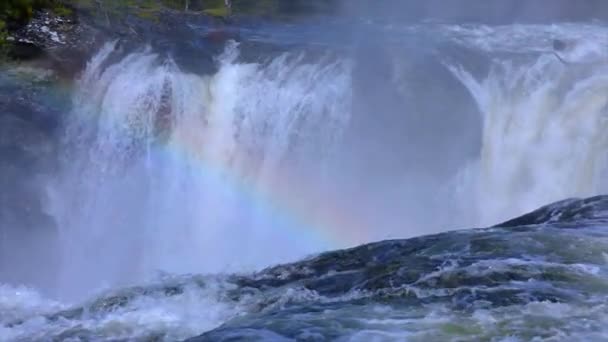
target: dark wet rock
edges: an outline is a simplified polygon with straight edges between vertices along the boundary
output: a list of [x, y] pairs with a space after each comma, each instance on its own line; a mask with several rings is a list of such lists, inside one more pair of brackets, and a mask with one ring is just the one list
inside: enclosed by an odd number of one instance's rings
[[608, 220], [608, 196], [597, 196], [584, 199], [568, 199], [552, 204], [543, 207], [530, 213], [524, 215], [497, 225], [496, 227], [512, 227], [555, 223], [561, 223], [565, 224], [571, 222], [580, 222], [586, 220]]
[[[380, 304], [391, 308], [396, 316], [398, 312], [413, 312], [439, 306], [465, 317], [476, 311], [527, 305], [531, 303], [593, 303], [608, 294], [608, 282], [603, 275], [607, 271], [604, 251], [608, 246], [608, 232], [605, 228], [607, 196], [558, 202], [494, 228], [450, 232], [405, 240], [383, 241], [345, 250], [326, 253], [301, 262], [270, 268], [253, 275], [233, 278], [239, 289], [257, 289], [253, 296], [264, 298], [248, 314], [229, 321], [220, 327], [187, 341], [218, 341], [261, 340], [268, 338], [292, 340], [330, 340], [359, 330], [366, 311]], [[316, 331], [315, 338], [305, 338], [310, 331]], [[337, 313], [330, 319], [326, 318], [333, 312]], [[526, 226], [515, 226], [516, 221]]]
[[76, 14], [64, 15], [59, 15], [49, 10], [39, 10], [34, 12], [32, 18], [26, 25], [22, 26], [11, 32], [11, 48], [8, 55], [17, 60], [32, 60], [37, 61], [39, 65], [56, 71], [68, 77], [78, 73], [90, 55], [101, 42], [101, 38], [98, 30], [85, 21], [79, 21]]
[[45, 54], [45, 49], [31, 42], [27, 41], [18, 41], [13, 43], [9, 52], [9, 57], [19, 60], [29, 60], [43, 57]]
[[[93, 340], [98, 337], [95, 332], [79, 325], [82, 320], [101, 320], [110, 315], [119, 315], [134, 309], [138, 302], [190, 295], [198, 291], [228, 307], [234, 307], [236, 313], [222, 325], [187, 341], [296, 340], [313, 341], [334, 340], [376, 327], [383, 320], [407, 323], [433, 316], [435, 311], [448, 312], [467, 321], [478, 313], [524, 310], [529, 304], [548, 305], [553, 304], [595, 308], [602, 305], [608, 293], [608, 269], [605, 252], [608, 247], [608, 232], [604, 220], [606, 196], [558, 203], [551, 206], [552, 217], [568, 217], [568, 225], [542, 223], [534, 225], [455, 231], [403, 240], [389, 240], [322, 254], [299, 262], [269, 268], [253, 274], [173, 277], [165, 275], [158, 283], [110, 291], [85, 304], [44, 316], [47, 321], [63, 322], [71, 328], [61, 332], [61, 337]], [[456, 329], [464, 334], [477, 334], [451, 318], [449, 327], [445, 327], [450, 334]], [[572, 220], [571, 214], [584, 212], [582, 221]], [[145, 338], [163, 340], [166, 336], [159, 334]], [[24, 324], [24, 321], [14, 321], [11, 326]], [[541, 214], [547, 211], [546, 206], [535, 213]], [[569, 229], [576, 224], [579, 229]]]
[[75, 43], [68, 41], [72, 38], [71, 34], [76, 25], [75, 18], [65, 17], [59, 16], [48, 10], [41, 10], [35, 12], [30, 22], [26, 25], [11, 33], [12, 36], [16, 42], [30, 43], [42, 49], [49, 49]]

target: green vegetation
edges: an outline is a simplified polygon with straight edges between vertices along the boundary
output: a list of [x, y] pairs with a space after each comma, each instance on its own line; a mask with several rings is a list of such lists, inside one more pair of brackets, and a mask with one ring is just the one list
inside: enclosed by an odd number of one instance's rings
[[49, 9], [61, 16], [68, 16], [72, 14], [72, 8], [92, 10], [90, 12], [106, 18], [121, 17], [127, 14], [134, 14], [145, 18], [149, 18], [159, 14], [163, 8], [193, 12], [204, 13], [208, 15], [225, 17], [231, 14], [243, 14], [279, 17], [296, 13], [301, 14], [308, 14], [320, 10], [325, 11], [337, 3], [337, 0], [232, 0], [232, 10], [227, 8], [224, 0], [0, 0], [0, 21], [10, 27], [26, 24], [31, 18], [35, 11], [44, 8]]
[[72, 14], [72, 10], [66, 5], [66, 2], [59, 0], [0, 0], [0, 50], [3, 54], [6, 52], [7, 46], [8, 31], [26, 24], [30, 21], [35, 11], [42, 9], [48, 9], [61, 16], [68, 16]]
[[278, 18], [290, 17], [309, 14], [319, 11], [327, 12], [340, 0], [232, 0], [232, 9], [227, 8], [224, 0], [0, 0], [0, 50], [6, 50], [8, 33], [12, 30], [27, 24], [37, 10], [46, 9], [50, 10], [61, 16], [69, 16], [73, 14], [73, 10], [88, 10], [100, 24], [112, 25], [116, 20], [120, 21], [130, 15], [136, 16], [146, 20], [157, 21], [160, 17], [163, 9], [169, 9], [194, 13], [200, 13], [216, 17], [226, 17], [233, 14], [238, 15], [242, 14]]
[[203, 11], [203, 12], [208, 15], [218, 17], [227, 17], [229, 14], [229, 12], [227, 8], [210, 8]]
[[64, 0], [74, 7], [95, 10], [97, 14], [112, 18], [122, 17], [127, 14], [133, 14], [140, 17], [149, 18], [159, 15], [162, 9], [168, 9], [198, 13], [219, 17], [224, 17], [234, 14], [256, 15], [277, 18], [298, 15], [306, 15], [320, 11], [328, 13], [340, 0], [232, 0], [232, 10], [227, 8], [224, 0], [105, 0], [101, 1], [89, 0]]
[[6, 42], [8, 37], [8, 34], [6, 30], [6, 25], [4, 21], [0, 20], [0, 58], [1, 58], [6, 55], [7, 51], [7, 46]]
[[68, 1], [56, 0], [2, 0], [0, 3], [0, 19], [2, 22], [14, 25], [22, 25], [27, 23], [31, 18], [34, 12], [34, 11], [45, 8], [53, 11], [60, 15], [71, 15], [71, 10], [66, 5]]

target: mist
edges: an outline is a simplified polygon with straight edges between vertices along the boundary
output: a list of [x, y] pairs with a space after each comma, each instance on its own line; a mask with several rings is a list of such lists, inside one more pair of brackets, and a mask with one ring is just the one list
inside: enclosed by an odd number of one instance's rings
[[0, 21], [0, 341], [62, 340], [111, 341], [334, 340], [601, 340], [605, 338], [607, 276], [608, 152], [608, 3], [599, 0], [309, 1], [284, 0], [40, 1], [19, 0], [1, 3]]
[[607, 19], [607, 4], [600, 0], [583, 0], [574, 2], [566, 0], [511, 0], [507, 1], [493, 0], [475, 0], [471, 1], [459, 0], [447, 2], [439, 0], [420, 1], [410, 0], [391, 0], [379, 2], [373, 2], [361, 0], [340, 2], [340, 13], [365, 18], [400, 22], [417, 23], [428, 21], [468, 23], [481, 23], [495, 25], [500, 25], [518, 23], [530, 23], [583, 22]]
[[[81, 299], [98, 290], [142, 282], [164, 274], [245, 272], [296, 260], [321, 252], [386, 239], [405, 238], [464, 228], [490, 226], [550, 202], [572, 197], [598, 194], [606, 189], [602, 114], [606, 111], [606, 27], [598, 21], [608, 8], [603, 1], [560, 2], [526, 1], [441, 2], [399, 1], [378, 2], [348, 1], [331, 7], [319, 17], [258, 23], [245, 20], [225, 23], [222, 35], [216, 33], [217, 25], [187, 17], [183, 32], [149, 30], [132, 42], [105, 36], [85, 67], [73, 80], [65, 109], [52, 135], [57, 141], [51, 161], [36, 165], [36, 195], [42, 214], [32, 230], [4, 229], [2, 274], [5, 281], [32, 284], [60, 298]], [[564, 58], [578, 66], [566, 67], [551, 51], [553, 38], [575, 43]], [[3, 222], [6, 227], [18, 227], [19, 216]]]

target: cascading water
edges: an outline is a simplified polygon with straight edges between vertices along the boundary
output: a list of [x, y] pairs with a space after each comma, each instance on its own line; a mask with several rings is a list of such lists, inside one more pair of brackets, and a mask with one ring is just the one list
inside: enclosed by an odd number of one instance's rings
[[[350, 169], [341, 168], [342, 152], [358, 155], [357, 146], [345, 149], [340, 138], [345, 130], [351, 130], [352, 105], [367, 101], [366, 97], [353, 99], [352, 65], [345, 61], [305, 62], [302, 55], [284, 54], [264, 64], [238, 62], [238, 45], [231, 43], [217, 60], [218, 71], [209, 77], [185, 73], [169, 59], [164, 60], [149, 50], [121, 56], [113, 44], [107, 44], [90, 62], [79, 83], [65, 139], [66, 151], [62, 176], [52, 187], [51, 211], [61, 227], [61, 276], [57, 288], [74, 295], [79, 290], [147, 279], [158, 272], [185, 273], [249, 270], [294, 259], [316, 251], [348, 245], [346, 240], [333, 242], [313, 231], [335, 223], [325, 220], [338, 207], [354, 220], [342, 224], [341, 230], [368, 230], [350, 243], [408, 234], [420, 220], [408, 221], [408, 203], [415, 203], [421, 190], [416, 179], [409, 179], [392, 200], [361, 198], [354, 205], [347, 194], [334, 194], [343, 175], [355, 175], [359, 187], [396, 185], [357, 169], [367, 161], [362, 159]], [[471, 29], [449, 26], [440, 31], [444, 36], [469, 48], [515, 53], [518, 47], [528, 54], [516, 61], [495, 60], [482, 82], [457, 64], [445, 64], [470, 93], [482, 117], [480, 157], [462, 164], [462, 172], [448, 180], [431, 179], [432, 185], [449, 194], [432, 205], [448, 214], [425, 216], [426, 228], [447, 220], [456, 226], [491, 224], [565, 197], [591, 195], [605, 191], [604, 170], [606, 140], [603, 136], [608, 84], [602, 34], [568, 53], [569, 65], [539, 48], [554, 31], [513, 41], [521, 26]], [[362, 228], [351, 224], [369, 215], [367, 207], [390, 219], [380, 228], [369, 222]], [[405, 73], [386, 86], [402, 87], [409, 77]], [[598, 28], [582, 26], [588, 35]], [[303, 223], [297, 215], [307, 216]]]
[[[330, 247], [300, 226], [306, 222], [291, 222], [272, 201], [274, 196], [299, 198], [299, 184], [290, 183], [288, 160], [292, 165], [300, 162], [316, 164], [314, 170], [298, 177], [323, 181], [322, 170], [349, 119], [349, 65], [341, 62], [328, 62], [314, 65], [301, 62], [298, 56], [281, 55], [265, 65], [237, 63], [238, 46], [232, 42], [218, 59], [218, 72], [210, 76], [197, 76], [182, 72], [170, 60], [164, 61], [157, 55], [148, 51], [130, 54], [109, 66], [108, 59], [115, 53], [115, 44], [107, 44], [89, 64], [80, 81], [66, 135], [65, 171], [57, 185], [53, 188], [52, 212], [61, 227], [61, 274], [59, 288], [73, 295], [80, 289], [145, 279], [159, 271], [175, 273], [196, 272], [221, 272], [251, 269], [295, 258]], [[293, 229], [302, 231], [294, 236]]]
[[[574, 37], [569, 37], [568, 32], [550, 32], [553, 36], [564, 36], [573, 46], [561, 57], [547, 51], [539, 57], [525, 58], [521, 62], [495, 60], [488, 75], [480, 81], [462, 68], [449, 67], [470, 92], [477, 104], [482, 116], [482, 145], [479, 159], [463, 171], [465, 179], [461, 185], [468, 187], [465, 196], [476, 198], [475, 225], [489, 225], [534, 209], [546, 203], [570, 197], [583, 197], [604, 193], [608, 190], [607, 165], [608, 138], [604, 134], [608, 126], [608, 32], [597, 27], [583, 27], [575, 31]], [[492, 31], [497, 37], [495, 42], [491, 37], [483, 42], [495, 51], [501, 46], [506, 49], [528, 51], [537, 49], [540, 44], [523, 49], [525, 43], [517, 40], [511, 29], [503, 33], [499, 29]], [[515, 31], [534, 32], [534, 28], [543, 34], [535, 40], [545, 40], [548, 32], [542, 32], [543, 27], [516, 27]], [[526, 35], [525, 38], [535, 41], [533, 36]], [[585, 41], [579, 37], [585, 33]]]

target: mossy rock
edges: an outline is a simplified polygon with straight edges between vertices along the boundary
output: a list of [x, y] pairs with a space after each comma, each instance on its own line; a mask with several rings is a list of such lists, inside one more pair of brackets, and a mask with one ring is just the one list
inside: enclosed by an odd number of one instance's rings
[[230, 15], [230, 11], [225, 7], [220, 7], [218, 8], [212, 8], [203, 10], [203, 13], [214, 17], [227, 17]]

